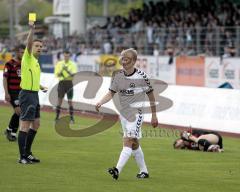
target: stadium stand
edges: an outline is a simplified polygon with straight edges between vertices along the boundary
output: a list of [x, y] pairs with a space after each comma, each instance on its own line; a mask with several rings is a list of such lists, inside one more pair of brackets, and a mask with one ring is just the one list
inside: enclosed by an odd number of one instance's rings
[[[188, 56], [203, 54], [209, 56], [220, 56], [228, 53], [228, 46], [234, 50], [236, 56], [240, 56], [240, 51], [239, 47], [240, 41], [240, 5], [228, 0], [222, 1], [222, 3], [215, 1], [206, 1], [208, 0], [196, 1], [190, 0], [188, 5], [184, 5], [182, 1], [171, 0], [166, 2], [160, 2], [154, 3], [150, 1], [149, 4], [144, 3], [142, 9], [131, 9], [127, 17], [118, 15], [111, 17], [107, 17], [105, 25], [100, 26], [98, 25], [93, 26], [84, 37], [74, 36], [69, 36], [62, 38], [54, 38], [51, 34], [43, 38], [48, 44], [48, 52], [55, 50], [61, 50], [68, 47], [73, 53], [86, 54], [113, 53], [118, 53], [123, 49], [127, 47], [135, 47], [141, 55], [152, 55], [156, 54], [163, 55], [168, 55], [170, 47], [175, 55], [190, 55]], [[9, 39], [0, 39], [0, 47], [8, 47], [9, 43]]]

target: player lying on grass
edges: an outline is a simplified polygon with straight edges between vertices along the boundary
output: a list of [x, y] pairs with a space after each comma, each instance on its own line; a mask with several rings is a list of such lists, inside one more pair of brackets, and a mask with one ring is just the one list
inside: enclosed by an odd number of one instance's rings
[[196, 130], [188, 131], [184, 131], [180, 134], [180, 138], [174, 141], [173, 146], [176, 149], [182, 149], [197, 150], [211, 152], [223, 152], [223, 140], [220, 134], [216, 132], [212, 131], [198, 130], [194, 129]]

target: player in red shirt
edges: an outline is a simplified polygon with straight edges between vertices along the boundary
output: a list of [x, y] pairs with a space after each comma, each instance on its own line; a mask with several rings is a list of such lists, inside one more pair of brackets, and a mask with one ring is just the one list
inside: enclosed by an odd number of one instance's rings
[[174, 141], [173, 147], [176, 149], [181, 149], [198, 150], [210, 152], [223, 152], [223, 140], [220, 134], [216, 132], [212, 131], [209, 131], [201, 130], [194, 129], [189, 131], [184, 131], [179, 135], [182, 137]]
[[20, 87], [21, 77], [21, 62], [22, 56], [24, 52], [25, 47], [24, 45], [20, 45], [15, 48], [15, 57], [6, 63], [4, 67], [3, 78], [3, 85], [5, 93], [5, 101], [9, 102], [12, 106], [14, 110], [14, 112], [10, 120], [8, 127], [5, 131], [6, 138], [10, 141], [16, 141], [16, 133], [18, 129], [19, 125], [19, 118], [20, 110], [18, 96], [21, 89]]

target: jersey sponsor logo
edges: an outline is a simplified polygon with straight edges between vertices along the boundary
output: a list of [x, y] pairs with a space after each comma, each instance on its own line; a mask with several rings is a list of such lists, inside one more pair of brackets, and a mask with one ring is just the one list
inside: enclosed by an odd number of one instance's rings
[[17, 69], [16, 72], [18, 77], [21, 77], [21, 69]]
[[134, 90], [120, 90], [120, 94], [123, 96], [133, 96], [134, 94]]
[[134, 83], [130, 83], [130, 88], [135, 88], [135, 84]]
[[198, 146], [198, 144], [193, 142], [191, 142], [190, 145], [191, 148], [197, 148]]

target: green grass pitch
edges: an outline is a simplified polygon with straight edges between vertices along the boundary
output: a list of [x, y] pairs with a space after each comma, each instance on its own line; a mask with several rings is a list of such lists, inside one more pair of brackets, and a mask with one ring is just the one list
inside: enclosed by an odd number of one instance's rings
[[[18, 149], [17, 144], [8, 142], [3, 134], [0, 137], [0, 192], [24, 192], [28, 191], [39, 192], [114, 192], [122, 191], [135, 192], [202, 192], [206, 191], [213, 192], [222, 192], [226, 191], [236, 192], [240, 190], [240, 139], [228, 138], [224, 137], [225, 152], [220, 154], [216, 153], [208, 153], [189, 151], [179, 151], [173, 150], [172, 145], [174, 137], [146, 137], [141, 140], [142, 147], [145, 154], [145, 158], [150, 174], [150, 178], [145, 180], [138, 180], [135, 178], [138, 170], [133, 158], [130, 159], [121, 174], [118, 181], [113, 180], [106, 172], [107, 168], [115, 165], [118, 159], [122, 146], [121, 137], [119, 133], [119, 123], [106, 131], [96, 135], [84, 138], [66, 138], [57, 134], [53, 125], [54, 113], [41, 112], [41, 126], [33, 147], [34, 154], [41, 159], [41, 163], [33, 165], [22, 165], [17, 163], [18, 153]], [[12, 111], [11, 107], [0, 106], [0, 130], [2, 134], [6, 127]], [[98, 120], [79, 116], [76, 120], [80, 127], [85, 127], [93, 124]], [[145, 125], [142, 128], [147, 131], [151, 128]]]

